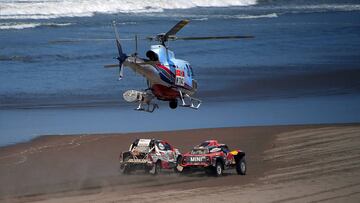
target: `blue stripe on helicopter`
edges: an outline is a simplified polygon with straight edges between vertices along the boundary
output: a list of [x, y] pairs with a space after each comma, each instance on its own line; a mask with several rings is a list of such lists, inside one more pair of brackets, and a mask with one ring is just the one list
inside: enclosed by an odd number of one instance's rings
[[157, 67], [157, 69], [159, 72], [160, 78], [164, 81], [172, 85], [173, 83], [174, 85], [175, 77], [172, 77], [167, 71]]
[[165, 82], [170, 84], [171, 85], [174, 83], [172, 81], [168, 79], [168, 77], [161, 72], [159, 72], [160, 78]]
[[[174, 85], [174, 82], [170, 82], [170, 81], [165, 75], [160, 72], [159, 74], [161, 79], [165, 82], [171, 85]], [[185, 89], [190, 90], [193, 88], [186, 84], [183, 86], [178, 86]]]
[[[158, 68], [160, 77], [163, 81], [171, 85], [174, 85], [175, 77], [171, 77], [171, 75], [169, 79], [169, 73], [166, 71], [160, 68]], [[180, 87], [190, 90], [193, 88], [191, 87], [187, 84], [184, 84], [186, 85]]]
[[170, 81], [175, 81], [175, 75], [168, 74], [170, 73], [168, 71], [161, 68], [159, 68], [160, 71], [158, 72], [160, 72], [166, 76]]

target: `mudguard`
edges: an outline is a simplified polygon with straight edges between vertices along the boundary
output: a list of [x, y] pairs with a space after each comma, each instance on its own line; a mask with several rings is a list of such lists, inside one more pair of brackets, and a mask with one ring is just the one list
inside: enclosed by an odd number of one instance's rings
[[230, 152], [231, 154], [235, 156], [240, 158], [240, 159], [245, 156], [245, 152], [244, 152], [240, 150], [234, 150]]

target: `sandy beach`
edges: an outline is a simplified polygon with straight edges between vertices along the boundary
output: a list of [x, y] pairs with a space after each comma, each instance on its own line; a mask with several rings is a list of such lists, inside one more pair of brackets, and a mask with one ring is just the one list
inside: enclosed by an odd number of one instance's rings
[[[360, 124], [349, 124], [347, 125], [310, 125], [201, 129], [165, 132], [60, 136], [44, 136], [29, 142], [1, 148], [0, 153], [0, 196], [1, 202], [134, 202], [151, 202], [156, 199], [166, 202], [214, 202], [218, 201], [265, 202], [358, 202], [360, 198], [360, 182], [358, 178], [360, 174]], [[118, 156], [121, 151], [127, 150], [129, 143], [136, 138], [157, 138], [167, 140], [184, 152], [188, 151], [194, 145], [208, 139], [217, 139], [221, 142], [228, 144], [230, 148], [239, 148], [247, 152], [248, 172], [247, 176], [239, 176], [233, 171], [227, 171], [223, 177], [209, 177], [202, 173], [196, 173], [185, 176], [180, 176], [169, 171], [164, 171], [160, 176], [150, 176], [140, 172], [132, 175], [121, 175], [118, 170]]]

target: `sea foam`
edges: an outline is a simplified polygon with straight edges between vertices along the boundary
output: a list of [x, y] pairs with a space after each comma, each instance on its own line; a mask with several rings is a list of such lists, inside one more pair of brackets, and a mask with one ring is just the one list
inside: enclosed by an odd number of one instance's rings
[[47, 19], [65, 17], [81, 17], [92, 16], [97, 13], [105, 13], [109, 14], [118, 13], [136, 13], [157, 12], [161, 12], [167, 9], [185, 9], [197, 7], [220, 7], [243, 6], [247, 6], [256, 4], [258, 0], [178, 0], [174, 1], [168, 0], [46, 0], [4, 0], [0, 6], [0, 19]]
[[57, 27], [68, 26], [72, 24], [70, 23], [43, 23], [25, 22], [10, 22], [8, 23], [0, 23], [0, 30], [19, 29], [17, 30], [23, 29], [34, 28], [43, 26], [50, 27]]
[[232, 16], [232, 18], [243, 19], [250, 19], [265, 18], [274, 18], [278, 17], [278, 14], [276, 13], [270, 13], [270, 14], [254, 15], [238, 15]]

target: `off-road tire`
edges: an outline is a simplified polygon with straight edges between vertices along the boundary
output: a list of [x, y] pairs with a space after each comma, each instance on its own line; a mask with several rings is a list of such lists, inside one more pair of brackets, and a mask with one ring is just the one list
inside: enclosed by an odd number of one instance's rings
[[177, 173], [181, 173], [183, 171], [183, 167], [179, 164], [181, 164], [182, 156], [178, 156], [177, 159], [176, 164], [174, 168], [174, 172]]
[[161, 161], [157, 161], [154, 165], [152, 169], [150, 171], [151, 174], [154, 175], [158, 175], [161, 171]]
[[182, 175], [187, 175], [191, 174], [191, 172], [190, 168], [186, 168], [188, 167], [184, 168], [183, 169], [179, 174]]
[[152, 168], [145, 167], [144, 172], [145, 170], [145, 174], [149, 174], [151, 169]]
[[236, 160], [236, 171], [238, 175], [246, 175], [247, 166], [246, 163], [245, 157], [243, 157], [241, 158]]
[[[125, 165], [119, 168], [119, 169], [122, 174], [130, 174], [132, 170], [131, 169], [129, 166]], [[130, 157], [126, 157], [125, 159], [124, 157], [124, 162], [126, 162], [129, 158]]]
[[221, 161], [217, 161], [215, 166], [214, 173], [215, 171], [215, 176], [222, 176], [223, 174], [224, 167], [222, 162]]

